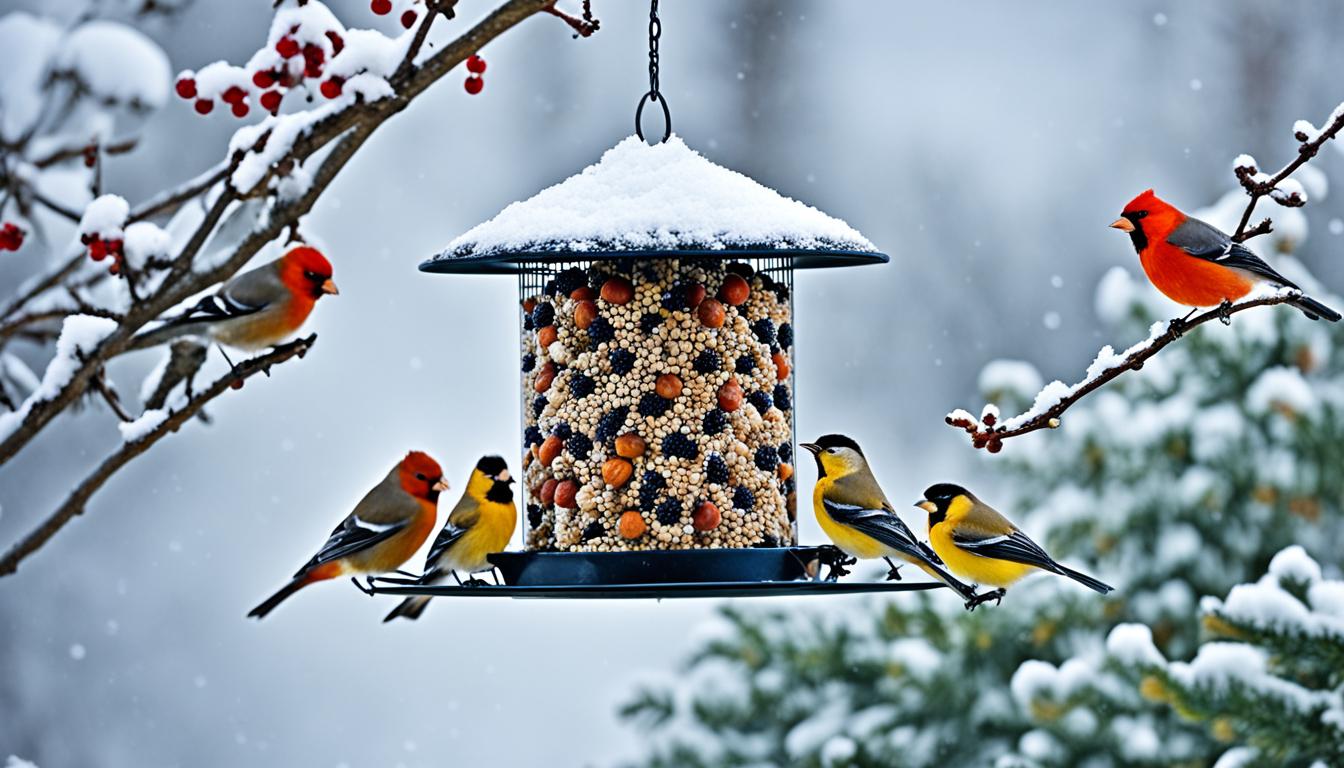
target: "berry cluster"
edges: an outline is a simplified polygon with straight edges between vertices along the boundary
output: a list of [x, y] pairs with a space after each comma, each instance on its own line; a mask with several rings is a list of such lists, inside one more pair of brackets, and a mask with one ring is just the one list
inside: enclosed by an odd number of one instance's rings
[[25, 233], [19, 226], [11, 222], [5, 222], [0, 229], [0, 251], [17, 251], [22, 245], [24, 239]]
[[112, 275], [117, 276], [124, 270], [125, 260], [123, 241], [120, 237], [104, 237], [96, 233], [81, 234], [81, 242], [86, 246], [90, 259], [96, 262], [101, 262], [110, 256], [113, 260], [108, 267], [108, 272]]
[[482, 90], [484, 86], [484, 81], [482, 76], [486, 69], [486, 62], [482, 57], [477, 54], [468, 58], [466, 65], [469, 74], [464, 83], [464, 87], [467, 93], [473, 95], [479, 94]]
[[[394, 8], [391, 0], [371, 0], [370, 7], [373, 13], [381, 16], [390, 14]], [[418, 18], [418, 14], [416, 10], [412, 8], [403, 11], [399, 18], [401, 25], [406, 29], [411, 29], [415, 24]]]

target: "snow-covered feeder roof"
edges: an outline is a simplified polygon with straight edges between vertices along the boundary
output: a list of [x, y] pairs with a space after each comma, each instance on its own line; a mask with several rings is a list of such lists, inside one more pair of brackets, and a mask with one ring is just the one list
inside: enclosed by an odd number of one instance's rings
[[615, 258], [703, 257], [733, 259], [752, 257], [790, 258], [795, 268], [829, 267], [888, 262], [888, 257], [847, 223], [779, 193], [743, 175], [710, 162], [674, 136], [664, 143], [651, 146], [633, 135], [606, 151], [599, 162], [524, 201], [517, 202], [453, 240], [441, 253], [421, 264], [422, 271], [449, 273], [517, 273], [522, 264]]

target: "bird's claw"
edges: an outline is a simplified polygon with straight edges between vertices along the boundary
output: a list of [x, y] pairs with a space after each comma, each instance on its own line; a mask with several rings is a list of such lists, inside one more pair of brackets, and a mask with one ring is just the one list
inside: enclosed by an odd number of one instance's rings
[[965, 608], [969, 611], [974, 611], [978, 606], [993, 600], [997, 606], [1001, 604], [1001, 600], [1007, 591], [1001, 588], [986, 592], [974, 594], [974, 588], [972, 588], [973, 596], [966, 601]]
[[373, 583], [371, 578], [365, 577], [368, 582], [368, 586], [361, 584], [356, 577], [352, 576], [351, 581], [356, 587], [358, 589], [365, 594], [371, 596], [375, 594]]
[[820, 560], [829, 568], [824, 580], [829, 581], [835, 581], [839, 578], [849, 574], [848, 566], [856, 565], [858, 559], [846, 555], [843, 551], [836, 547], [822, 548]]
[[463, 586], [475, 587], [480, 586], [489, 586], [489, 583], [482, 579], [470, 577], [463, 584]]
[[901, 566], [894, 563], [888, 558], [883, 558], [890, 567], [889, 571], [887, 572], [886, 579], [888, 581], [901, 581], [902, 577], [900, 571]]
[[1217, 315], [1220, 321], [1226, 326], [1230, 326], [1232, 320], [1231, 315], [1232, 303], [1225, 299], [1217, 308]]

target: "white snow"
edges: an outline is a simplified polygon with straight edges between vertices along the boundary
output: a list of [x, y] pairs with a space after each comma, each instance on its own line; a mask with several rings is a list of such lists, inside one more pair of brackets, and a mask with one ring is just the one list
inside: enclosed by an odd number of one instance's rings
[[5, 764], [5, 768], [39, 768], [35, 763], [22, 759], [15, 755], [9, 755]]
[[1165, 660], [1153, 643], [1151, 629], [1144, 624], [1124, 623], [1116, 626], [1107, 637], [1106, 646], [1107, 653], [1123, 664], [1137, 666], [1151, 666], [1164, 664]]
[[1233, 747], [1223, 753], [1215, 763], [1213, 768], [1247, 768], [1258, 763], [1260, 759], [1258, 751], [1251, 747]]
[[13, 12], [0, 17], [0, 107], [0, 140], [16, 142], [37, 120], [46, 101], [40, 97], [40, 92], [48, 73], [48, 64], [59, 44], [62, 32], [56, 24], [25, 12]]
[[144, 34], [129, 26], [111, 21], [95, 20], [83, 23], [72, 31], [63, 42], [55, 64], [58, 70], [71, 72], [97, 96], [155, 110], [164, 103], [169, 92], [171, 71], [167, 56], [160, 47]]
[[1292, 545], [1277, 553], [1272, 559], [1267, 570], [1281, 581], [1286, 580], [1296, 581], [1305, 584], [1311, 584], [1322, 579], [1321, 567], [1308, 555], [1303, 547], [1299, 545]]
[[1278, 183], [1275, 188], [1271, 191], [1270, 195], [1275, 201], [1283, 203], [1295, 199], [1303, 202], [1307, 202], [1309, 198], [1307, 193], [1303, 185], [1298, 180], [1289, 178]]
[[144, 412], [134, 420], [129, 422], [119, 422], [118, 427], [123, 440], [127, 442], [135, 442], [145, 437], [164, 422], [170, 414], [166, 409], [152, 409]]
[[1244, 171], [1255, 174], [1258, 170], [1258, 166], [1254, 157], [1244, 153], [1237, 156], [1233, 162], [1233, 167], [1234, 171]]
[[1043, 379], [1035, 366], [1028, 362], [1015, 360], [1001, 359], [991, 361], [982, 368], [978, 380], [979, 391], [987, 396], [993, 396], [1006, 393], [1010, 393], [1025, 400], [1033, 397], [1043, 386]]
[[124, 235], [122, 228], [129, 214], [129, 204], [124, 197], [113, 194], [105, 194], [95, 199], [85, 208], [79, 224], [79, 233], [83, 235], [97, 235], [106, 240], [121, 239]]
[[1246, 396], [1247, 408], [1251, 413], [1265, 415], [1278, 408], [1286, 409], [1294, 413], [1308, 413], [1314, 410], [1317, 402], [1317, 397], [1311, 386], [1296, 368], [1281, 366], [1266, 369], [1261, 373], [1248, 389]]
[[857, 745], [853, 740], [845, 736], [835, 736], [825, 742], [820, 753], [820, 758], [824, 766], [844, 765], [857, 753]]
[[528, 199], [510, 205], [492, 219], [455, 238], [437, 258], [445, 261], [464, 256], [525, 251], [569, 250], [578, 252], [671, 249], [720, 250], [746, 246], [779, 249], [829, 249], [873, 251], [875, 246], [847, 224], [795, 200], [789, 199], [745, 176], [711, 163], [675, 136], [661, 144], [650, 146], [633, 135], [606, 152], [598, 163]]
[[7, 437], [22, 423], [36, 403], [52, 398], [70, 381], [81, 364], [78, 358], [80, 354], [92, 352], [101, 342], [117, 328], [117, 323], [112, 319], [83, 315], [73, 315], [66, 318], [56, 343], [55, 354], [45, 370], [40, 384], [14, 412], [0, 414], [0, 439]]
[[126, 226], [123, 233], [125, 257], [130, 265], [137, 269], [142, 268], [150, 257], [164, 257], [168, 255], [171, 244], [171, 239], [168, 233], [152, 222], [140, 221]]

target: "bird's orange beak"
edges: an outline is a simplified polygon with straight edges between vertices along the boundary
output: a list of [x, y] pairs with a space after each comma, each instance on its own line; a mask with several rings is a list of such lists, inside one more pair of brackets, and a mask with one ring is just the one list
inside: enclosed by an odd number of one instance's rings
[[1112, 228], [1118, 229], [1127, 233], [1135, 231], [1135, 226], [1128, 218], [1121, 217], [1109, 225]]
[[436, 492], [443, 492], [449, 490], [450, 487], [448, 482], [445, 478], [441, 478], [432, 486], [432, 490]]
[[922, 509], [931, 514], [936, 512], [937, 508], [935, 504], [927, 500], [922, 500], [915, 503], [914, 506]]
[[326, 294], [339, 295], [339, 291], [332, 279], [328, 278], [320, 286], [321, 291]]

